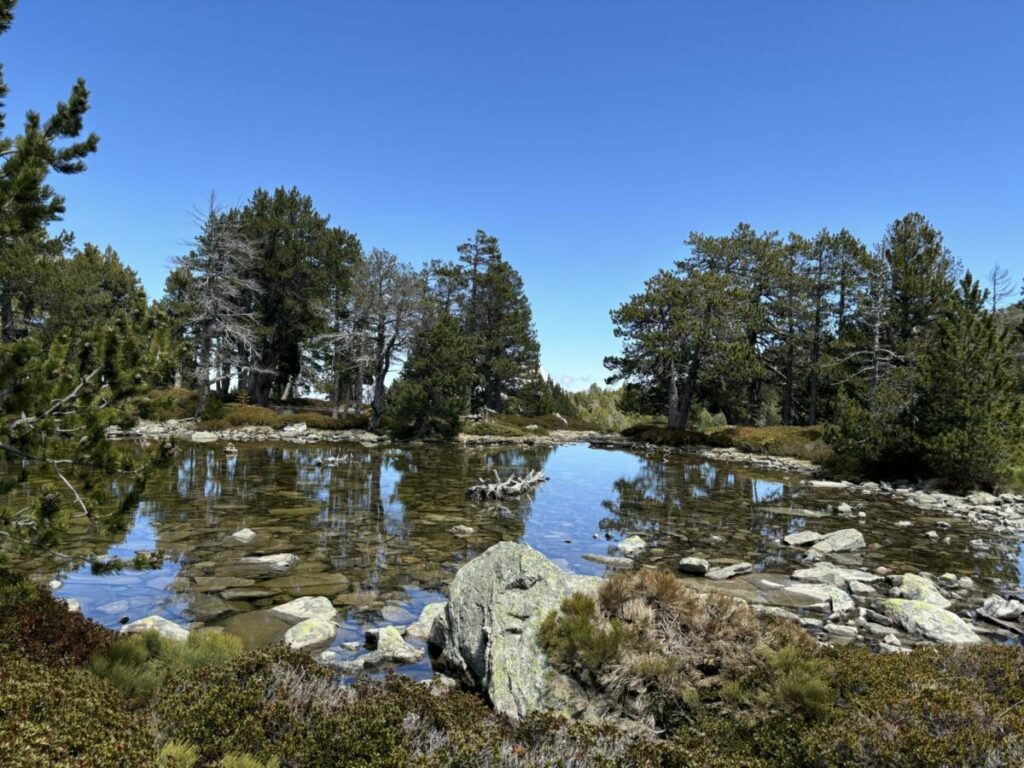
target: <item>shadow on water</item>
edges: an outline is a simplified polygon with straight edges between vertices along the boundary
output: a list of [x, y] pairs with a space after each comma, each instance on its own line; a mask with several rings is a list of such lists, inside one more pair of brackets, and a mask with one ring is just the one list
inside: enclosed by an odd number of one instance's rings
[[[19, 566], [39, 579], [59, 575], [66, 582], [58, 594], [78, 600], [85, 614], [110, 627], [154, 613], [182, 622], [200, 622], [236, 633], [252, 646], [280, 640], [287, 626], [263, 609], [302, 595], [330, 597], [344, 619], [336, 644], [361, 639], [366, 627], [413, 622], [424, 604], [441, 599], [458, 567], [500, 540], [525, 540], [564, 568], [582, 573], [603, 575], [605, 568], [584, 555], [615, 555], [614, 542], [636, 533], [650, 545], [639, 557], [642, 565], [672, 568], [681, 556], [697, 555], [722, 564], [746, 559], [762, 572], [788, 574], [798, 566], [797, 552], [779, 543], [784, 535], [807, 528], [823, 533], [853, 526], [863, 531], [870, 546], [852, 558], [860, 566], [968, 575], [991, 584], [1020, 584], [1021, 544], [951, 519], [947, 543], [930, 542], [923, 535], [937, 519], [906, 506], [800, 485], [800, 479], [684, 456], [647, 456], [580, 445], [476, 448], [433, 446], [375, 448], [246, 444], [231, 456], [213, 444], [184, 447], [174, 465], [154, 474], [126, 531], [73, 528], [58, 547], [78, 560], [105, 554], [130, 558], [137, 549], [161, 549], [166, 557], [158, 570], [93, 574], [87, 564], [70, 570], [42, 557], [22, 561]], [[542, 470], [551, 478], [530, 497], [500, 503], [467, 501], [464, 490], [481, 478], [512, 471]], [[244, 556], [296, 554], [299, 563], [289, 573], [259, 572], [239, 562]], [[245, 544], [231, 535], [248, 527], [256, 536]], [[415, 676], [428, 674], [425, 662], [406, 670]], [[973, 550], [967, 541], [982, 538], [990, 548]], [[452, 534], [455, 525], [472, 527], [471, 535]], [[835, 508], [844, 501], [855, 508], [844, 515]], [[911, 520], [909, 528], [895, 526], [898, 520]]]

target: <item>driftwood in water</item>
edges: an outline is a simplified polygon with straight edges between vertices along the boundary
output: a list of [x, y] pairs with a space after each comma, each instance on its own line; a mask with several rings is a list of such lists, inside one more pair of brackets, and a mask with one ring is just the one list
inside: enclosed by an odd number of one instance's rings
[[541, 471], [530, 471], [523, 477], [514, 472], [503, 481], [496, 469], [494, 470], [495, 481], [490, 483], [479, 477], [479, 483], [469, 488], [466, 493], [466, 497], [481, 500], [498, 500], [522, 495], [531, 490], [547, 479]]

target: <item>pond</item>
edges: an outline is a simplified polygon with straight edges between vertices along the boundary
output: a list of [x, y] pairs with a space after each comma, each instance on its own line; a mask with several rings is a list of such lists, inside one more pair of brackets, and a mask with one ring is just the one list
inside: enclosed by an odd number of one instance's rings
[[[607, 567], [585, 557], [616, 555], [615, 542], [636, 533], [650, 545], [638, 557], [640, 565], [673, 569], [681, 557], [695, 555], [719, 564], [748, 560], [756, 573], [714, 586], [771, 604], [773, 591], [798, 566], [800, 552], [779, 542], [784, 535], [807, 528], [823, 533], [854, 526], [863, 532], [869, 547], [843, 557], [859, 567], [967, 575], [990, 587], [1021, 584], [1021, 542], [978, 529], [963, 519], [949, 519], [940, 543], [923, 536], [941, 518], [892, 501], [807, 485], [802, 476], [767, 474], [744, 466], [710, 462], [697, 456], [598, 449], [586, 445], [468, 448], [446, 445], [363, 447], [242, 443], [237, 454], [226, 454], [220, 445], [190, 445], [182, 449], [173, 465], [154, 474], [126, 529], [115, 534], [86, 527], [73, 528], [56, 547], [79, 564], [69, 571], [45, 556], [18, 564], [38, 580], [61, 579], [57, 596], [78, 601], [84, 614], [109, 627], [156, 613], [183, 624], [200, 622], [239, 635], [249, 647], [280, 641], [288, 626], [263, 609], [302, 595], [322, 595], [332, 599], [343, 619], [335, 644], [362, 640], [366, 628], [412, 622], [425, 604], [444, 599], [447, 586], [459, 566], [501, 540], [525, 541], [569, 571], [603, 576]], [[500, 503], [468, 501], [464, 491], [479, 478], [513, 470], [540, 469], [550, 478], [529, 497]], [[96, 574], [83, 558], [106, 554], [130, 559], [137, 550], [163, 550], [161, 568]], [[238, 565], [241, 557], [279, 553], [296, 554], [299, 562], [289, 574], [254, 574]], [[429, 661], [402, 670], [416, 677], [429, 675]], [[241, 544], [230, 535], [247, 527], [257, 536]], [[968, 540], [982, 538], [988, 549], [969, 548]], [[472, 527], [469, 536], [450, 532], [455, 525]], [[845, 501], [854, 508], [844, 514], [834, 509]], [[707, 580], [692, 579], [695, 586], [711, 587]]]

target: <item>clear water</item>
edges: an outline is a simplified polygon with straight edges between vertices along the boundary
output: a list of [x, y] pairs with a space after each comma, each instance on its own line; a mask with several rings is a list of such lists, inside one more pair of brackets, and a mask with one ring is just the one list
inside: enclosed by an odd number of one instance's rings
[[[237, 455], [225, 455], [219, 445], [187, 446], [172, 466], [154, 475], [126, 530], [112, 532], [83, 526], [71, 529], [55, 549], [73, 557], [71, 563], [40, 556], [17, 564], [40, 581], [56, 577], [65, 582], [57, 596], [77, 599], [86, 615], [110, 627], [156, 613], [181, 623], [201, 621], [239, 635], [250, 647], [281, 640], [287, 626], [262, 609], [301, 595], [326, 595], [338, 606], [343, 620], [336, 643], [362, 639], [366, 627], [411, 623], [426, 603], [444, 599], [447, 586], [459, 566], [500, 540], [525, 541], [569, 571], [600, 575], [607, 569], [583, 555], [617, 555], [613, 544], [630, 534], [640, 534], [650, 545], [637, 559], [644, 566], [674, 568], [680, 557], [694, 554], [722, 564], [742, 560], [754, 563], [756, 575], [718, 585], [750, 599], [771, 601], [772, 588], [798, 567], [798, 552], [779, 543], [782, 536], [807, 527], [822, 533], [853, 526], [863, 531], [869, 548], [846, 557], [851, 565], [967, 575], [987, 586], [1020, 585], [1023, 564], [1020, 544], [951, 518], [947, 544], [932, 542], [923, 536], [941, 518], [894, 502], [802, 485], [800, 476], [775, 475], [684, 455], [641, 454], [582, 445], [478, 448], [431, 446], [373, 448], [242, 444]], [[518, 502], [468, 502], [464, 491], [479, 478], [514, 469], [542, 469], [551, 480]], [[257, 579], [250, 595], [201, 590], [219, 586], [213, 579], [236, 575], [239, 557], [285, 552], [297, 554], [299, 561], [289, 580], [272, 575]], [[162, 568], [94, 575], [84, 558], [106, 554], [128, 558], [143, 548], [165, 552]], [[249, 545], [233, 541], [229, 534], [248, 526], [258, 535]], [[830, 508], [846, 500], [867, 516], [839, 515]], [[448, 530], [455, 525], [470, 525], [476, 533], [458, 537]], [[337, 467], [318, 466], [318, 458], [344, 456]], [[414, 676], [429, 674], [427, 662], [403, 670]], [[991, 546], [979, 553], [966, 543], [981, 537]], [[893, 525], [897, 520], [913, 521], [908, 529]]]

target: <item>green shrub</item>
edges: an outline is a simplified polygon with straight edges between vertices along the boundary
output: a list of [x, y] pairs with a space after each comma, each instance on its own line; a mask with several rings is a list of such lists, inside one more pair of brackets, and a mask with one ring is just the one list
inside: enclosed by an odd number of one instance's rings
[[109, 647], [95, 652], [89, 662], [90, 669], [134, 701], [149, 701], [157, 692], [168, 674], [186, 670], [197, 670], [224, 665], [242, 652], [243, 645], [240, 639], [231, 635], [208, 632], [194, 632], [184, 641], [166, 639], [154, 631], [116, 639]]
[[154, 746], [144, 716], [130, 711], [118, 693], [86, 670], [53, 668], [22, 658], [0, 657], [0, 764], [8, 768], [38, 768], [42, 766], [73, 766], [77, 768], [143, 768], [152, 764]]
[[10, 573], [0, 573], [0, 653], [19, 655], [50, 666], [82, 665], [97, 649], [106, 647], [112, 641], [113, 633], [78, 613], [69, 612], [64, 602], [56, 599], [47, 591], [28, 582], [21, 577]]

